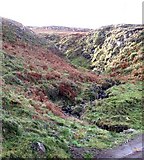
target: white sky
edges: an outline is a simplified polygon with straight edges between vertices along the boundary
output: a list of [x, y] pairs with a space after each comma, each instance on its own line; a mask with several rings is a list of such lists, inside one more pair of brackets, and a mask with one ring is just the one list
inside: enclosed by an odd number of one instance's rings
[[95, 28], [106, 25], [115, 24], [125, 23], [136, 24], [142, 24], [142, 0], [0, 0], [0, 16], [12, 19], [22, 23], [25, 25], [40, 26], [58, 25], [62, 26], [81, 27]]

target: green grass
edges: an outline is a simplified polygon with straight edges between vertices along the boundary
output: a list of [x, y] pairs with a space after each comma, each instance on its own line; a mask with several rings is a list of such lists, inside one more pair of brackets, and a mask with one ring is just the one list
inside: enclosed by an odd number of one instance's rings
[[72, 64], [79, 68], [80, 66], [84, 68], [89, 69], [90, 67], [90, 63], [86, 58], [78, 56], [77, 56], [73, 58], [70, 58]]
[[129, 128], [142, 129], [142, 111], [143, 113], [142, 106], [142, 83], [132, 84], [128, 83], [117, 86], [114, 86], [106, 91], [109, 95], [109, 98], [104, 99], [96, 102], [96, 105], [92, 106], [87, 106], [87, 111], [85, 112], [84, 119], [90, 121], [88, 122], [96, 123], [98, 122], [102, 124], [113, 125], [127, 125]]

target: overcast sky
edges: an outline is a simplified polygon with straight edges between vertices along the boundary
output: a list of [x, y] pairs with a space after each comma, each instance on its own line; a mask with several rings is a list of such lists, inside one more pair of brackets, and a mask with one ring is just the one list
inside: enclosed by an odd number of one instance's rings
[[25, 25], [40, 26], [58, 25], [63, 26], [80, 27], [95, 28], [106, 25], [115, 24], [127, 23], [134, 24], [142, 24], [142, 0], [0, 0], [0, 16], [12, 19], [22, 23]]

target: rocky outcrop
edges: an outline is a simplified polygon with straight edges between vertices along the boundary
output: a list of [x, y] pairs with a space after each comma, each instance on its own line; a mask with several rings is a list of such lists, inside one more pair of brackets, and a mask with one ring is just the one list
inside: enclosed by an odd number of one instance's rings
[[[141, 68], [141, 63], [143, 59], [142, 52], [142, 41], [144, 37], [144, 26], [142, 25], [132, 25], [127, 24], [123, 25], [113, 25], [105, 27], [92, 31], [88, 34], [84, 36], [85, 35], [74, 35], [67, 37], [62, 38], [57, 44], [59, 48], [68, 58], [72, 59], [77, 56], [77, 57], [81, 56], [85, 58], [86, 61], [89, 60], [89, 65], [93, 71], [97, 73], [112, 72], [116, 69], [119, 73], [123, 73], [124, 69], [126, 74], [130, 72], [136, 67]], [[83, 66], [82, 62], [80, 66]]]

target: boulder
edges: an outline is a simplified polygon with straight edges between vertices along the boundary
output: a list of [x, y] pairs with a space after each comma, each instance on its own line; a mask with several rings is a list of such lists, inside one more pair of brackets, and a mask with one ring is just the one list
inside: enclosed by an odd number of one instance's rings
[[32, 142], [31, 148], [35, 151], [36, 151], [41, 154], [44, 154], [46, 151], [46, 149], [43, 143], [39, 142], [34, 142], [33, 144]]

